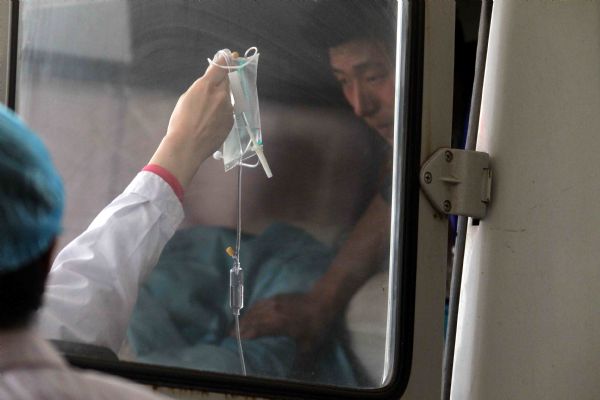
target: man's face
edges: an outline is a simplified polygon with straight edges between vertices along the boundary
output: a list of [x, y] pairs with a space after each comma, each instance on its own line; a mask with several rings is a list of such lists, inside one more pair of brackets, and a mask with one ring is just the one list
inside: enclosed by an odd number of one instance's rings
[[355, 114], [363, 119], [370, 127], [374, 129], [389, 143], [393, 143], [393, 132], [395, 97], [394, 70], [392, 62], [389, 56], [385, 51], [383, 46], [367, 40], [354, 40], [329, 49], [329, 59], [334, 74], [341, 86], [345, 97], [352, 107]]

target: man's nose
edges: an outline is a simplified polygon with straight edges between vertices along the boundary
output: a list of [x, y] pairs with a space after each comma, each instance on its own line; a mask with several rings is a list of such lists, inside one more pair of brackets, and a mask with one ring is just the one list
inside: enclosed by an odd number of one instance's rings
[[377, 101], [369, 90], [360, 83], [356, 83], [353, 95], [352, 104], [355, 114], [360, 117], [367, 117], [373, 115], [377, 110]]

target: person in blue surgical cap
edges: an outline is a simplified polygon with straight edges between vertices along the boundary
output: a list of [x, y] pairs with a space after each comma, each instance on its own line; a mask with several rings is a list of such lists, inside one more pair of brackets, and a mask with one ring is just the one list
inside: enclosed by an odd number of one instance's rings
[[120, 195], [97, 216], [86, 231], [63, 249], [51, 265], [51, 258], [56, 237], [60, 234], [64, 200], [62, 182], [42, 141], [11, 111], [0, 105], [0, 399], [56, 399], [77, 398], [144, 399], [163, 398], [135, 385], [99, 374], [72, 371], [55, 351], [40, 336], [95, 344], [115, 349], [122, 343], [140, 283], [153, 266], [183, 217], [181, 197], [199, 166], [222, 143], [233, 124], [226, 70], [211, 66], [179, 99], [170, 119], [166, 134], [149, 163]]

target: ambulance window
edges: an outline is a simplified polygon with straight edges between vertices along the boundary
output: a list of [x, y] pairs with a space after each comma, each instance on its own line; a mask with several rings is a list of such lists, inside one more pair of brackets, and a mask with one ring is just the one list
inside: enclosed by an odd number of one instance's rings
[[257, 84], [263, 149], [274, 176], [268, 179], [260, 165], [242, 169], [240, 264], [244, 272], [244, 306], [240, 315], [242, 364], [229, 295], [231, 259], [225, 248], [235, 246], [238, 215], [237, 168], [226, 172], [223, 159], [206, 159], [184, 195], [185, 218], [140, 288], [123, 345], [115, 351], [118, 362], [103, 355], [108, 349], [88, 351], [94, 343], [63, 345], [69, 359], [76, 366], [98, 369], [156, 386], [226, 391], [244, 394], [335, 395], [350, 398], [381, 397], [402, 391], [410, 366], [412, 318], [410, 289], [403, 291], [413, 275], [415, 243], [414, 202], [406, 202], [407, 188], [401, 184], [416, 168], [409, 146], [420, 141], [417, 122], [420, 80], [418, 70], [422, 20], [421, 5], [395, 0], [348, 1], [344, 0], [181, 0], [23, 0], [11, 3], [17, 8], [18, 33], [14, 108], [45, 141], [65, 182], [67, 201], [59, 249], [75, 238], [110, 201], [120, 194], [150, 158], [162, 138], [179, 95], [208, 67], [208, 61], [220, 48], [238, 51], [242, 57], [253, 46], [258, 50]]

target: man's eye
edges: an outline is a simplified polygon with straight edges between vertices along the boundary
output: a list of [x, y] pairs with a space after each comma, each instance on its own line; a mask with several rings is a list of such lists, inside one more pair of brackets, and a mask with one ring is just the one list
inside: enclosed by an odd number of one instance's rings
[[384, 74], [380, 74], [376, 75], [366, 76], [365, 78], [367, 82], [377, 82], [382, 80], [386, 77], [385, 76]]
[[341, 85], [339, 86], [345, 86], [347, 85], [349, 81], [347, 79], [339, 78], [337, 79], [339, 84]]

